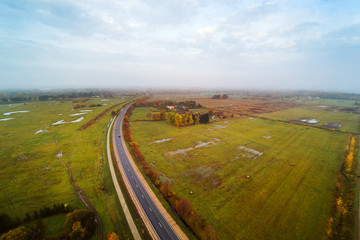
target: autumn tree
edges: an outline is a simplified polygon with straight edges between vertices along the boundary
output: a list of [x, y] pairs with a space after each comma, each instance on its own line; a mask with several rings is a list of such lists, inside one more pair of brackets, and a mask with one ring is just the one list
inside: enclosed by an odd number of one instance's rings
[[107, 236], [107, 240], [120, 240], [117, 234], [113, 232], [112, 233], [108, 233]]
[[192, 203], [187, 199], [182, 199], [177, 203], [176, 207], [176, 211], [180, 216], [184, 217], [190, 215], [192, 213], [193, 209]]
[[161, 193], [167, 198], [171, 196], [172, 194], [171, 185], [169, 181], [167, 179], [165, 182], [161, 184], [160, 189]]
[[166, 110], [164, 109], [162, 109], [160, 115], [160, 120], [166, 120]]
[[160, 113], [156, 113], [152, 114], [152, 119], [156, 121], [157, 121], [161, 120], [161, 116]]
[[76, 210], [71, 213], [66, 214], [66, 220], [64, 225], [64, 229], [65, 233], [69, 235], [71, 240], [72, 239], [88, 239], [92, 236], [94, 232], [95, 226], [94, 224], [95, 216], [94, 212], [84, 209], [80, 210]]

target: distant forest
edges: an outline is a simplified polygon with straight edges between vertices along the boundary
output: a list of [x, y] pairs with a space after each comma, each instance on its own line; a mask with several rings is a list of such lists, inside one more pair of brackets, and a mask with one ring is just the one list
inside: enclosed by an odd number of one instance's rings
[[0, 103], [12, 103], [21, 102], [42, 101], [57, 100], [61, 101], [72, 100], [78, 98], [100, 97], [101, 98], [110, 98], [115, 97], [120, 95], [123, 96], [128, 96], [126, 95], [133, 96], [139, 93], [129, 92], [110, 91], [88, 90], [90, 91], [84, 90], [80, 90], [78, 91], [61, 91], [47, 92], [25, 91], [14, 91], [0, 92]]

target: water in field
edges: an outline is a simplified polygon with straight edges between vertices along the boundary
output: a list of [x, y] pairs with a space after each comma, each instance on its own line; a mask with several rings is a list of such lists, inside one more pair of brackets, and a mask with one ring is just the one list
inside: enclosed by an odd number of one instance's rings
[[8, 116], [12, 114], [19, 113], [25, 113], [30, 111], [13, 111], [15, 112], [11, 112], [3, 113], [3, 115]]

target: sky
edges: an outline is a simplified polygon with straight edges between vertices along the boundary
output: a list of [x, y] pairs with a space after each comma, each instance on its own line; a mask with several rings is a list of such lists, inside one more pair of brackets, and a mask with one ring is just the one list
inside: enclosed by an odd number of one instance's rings
[[23, 88], [87, 88], [91, 87], [112, 88], [140, 87], [145, 88], [207, 88], [240, 89], [245, 88], [290, 90], [316, 90], [360, 93], [360, 0], [305, 0], [243, 1], [227, 0], [218, 1], [174, 0], [33, 0], [0, 0], [0, 89]]

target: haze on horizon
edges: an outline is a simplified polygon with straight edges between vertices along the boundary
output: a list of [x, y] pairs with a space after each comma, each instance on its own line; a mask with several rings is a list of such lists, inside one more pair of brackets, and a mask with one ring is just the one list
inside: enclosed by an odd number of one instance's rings
[[293, 1], [280, 0], [268, 1], [199, 1], [193, 0], [169, 1], [147, 0], [102, 1], [32, 0], [23, 1], [3, 0], [0, 4], [0, 89], [19, 88], [32, 88], [144, 87], [217, 88], [300, 89], [349, 92], [360, 93], [360, 1], [342, 0], [315, 0]]

